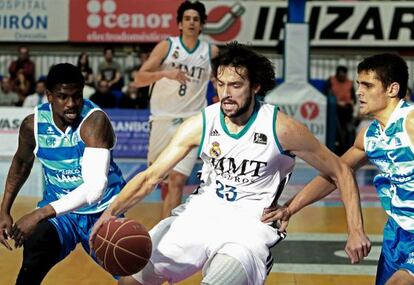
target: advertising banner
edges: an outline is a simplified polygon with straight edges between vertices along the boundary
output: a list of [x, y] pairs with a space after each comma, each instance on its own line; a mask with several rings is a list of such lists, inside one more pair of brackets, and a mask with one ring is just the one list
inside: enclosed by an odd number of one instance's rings
[[33, 108], [22, 108], [4, 107], [0, 107], [0, 156], [5, 157], [10, 157], [14, 155], [17, 149], [18, 143], [18, 135], [20, 126], [24, 118], [31, 113], [33, 113]]
[[[326, 46], [414, 46], [414, 3], [407, 1], [367, 1], [363, 2], [317, 1], [310, 1], [306, 3], [305, 22], [309, 23], [310, 35], [310, 43], [311, 47]], [[157, 42], [170, 35], [177, 35], [176, 11], [181, 1], [177, 0], [155, 0], [151, 1], [141, 0], [72, 0], [70, 4], [70, 41], [79, 42]], [[257, 46], [276, 46], [284, 37], [284, 31], [288, 12], [287, 1], [205, 1], [208, 19], [203, 29], [203, 34], [206, 39], [218, 44], [222, 44], [235, 40]]]
[[149, 124], [148, 120], [149, 118], [149, 110], [136, 110], [114, 109], [106, 109], [105, 111], [109, 116], [117, 137], [117, 140], [115, 148], [113, 152], [114, 157], [123, 158], [146, 158], [148, 150]]
[[68, 41], [69, 0], [0, 0], [0, 41], [35, 42], [45, 42]]
[[97, 0], [77, 0], [71, 1], [70, 10], [70, 41], [79, 42], [131, 42], [135, 43], [144, 42], [157, 42], [165, 38], [170, 35], [178, 35], [178, 30], [176, 20], [176, 12], [177, 8], [182, 1], [178, 0], [124, 0], [120, 1], [110, 0], [101, 1]]
[[[414, 46], [414, 3], [407, 1], [354, 1], [350, 2], [330, 1], [307, 1], [306, 6], [305, 22], [309, 23], [310, 37], [310, 46], [314, 47], [325, 46], [353, 46], [357, 47], [366, 46]], [[242, 42], [249, 43], [254, 46], [276, 46], [284, 37], [284, 31], [288, 13], [287, 2], [257, 1], [230, 1], [212, 2], [205, 2], [208, 12], [208, 21], [204, 28], [204, 32], [209, 40], [219, 44], [235, 40]]]

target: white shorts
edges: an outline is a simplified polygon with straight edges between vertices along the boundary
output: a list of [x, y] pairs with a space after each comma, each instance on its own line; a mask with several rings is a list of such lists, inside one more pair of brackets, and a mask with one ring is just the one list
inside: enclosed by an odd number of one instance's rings
[[[216, 253], [226, 254], [235, 258], [243, 265], [249, 279], [249, 285], [260, 285], [264, 284], [269, 269], [268, 264], [270, 252], [270, 247], [274, 246], [281, 238], [276, 229], [264, 224], [260, 220], [245, 216], [241, 211], [222, 203], [211, 203], [200, 197], [194, 197], [186, 206], [186, 210], [178, 216], [169, 218], [160, 222], [150, 232], [153, 244], [153, 249], [150, 261], [154, 267], [153, 273], [159, 280], [160, 276], [165, 280], [171, 283], [179, 282], [199, 271], [207, 269], [210, 262]], [[133, 276], [138, 282], [142, 282], [142, 271]], [[237, 250], [241, 247], [245, 249], [244, 251]], [[146, 274], [148, 279], [148, 270]]]
[[[148, 154], [148, 163], [150, 164], [154, 162], [160, 154], [167, 146], [176, 132], [178, 128], [182, 123], [183, 119], [176, 118], [178, 119], [158, 119], [150, 121], [151, 126], [149, 139]], [[193, 149], [172, 169], [178, 172], [187, 176], [190, 176], [193, 168], [196, 162], [198, 156], [197, 154], [198, 148]]]

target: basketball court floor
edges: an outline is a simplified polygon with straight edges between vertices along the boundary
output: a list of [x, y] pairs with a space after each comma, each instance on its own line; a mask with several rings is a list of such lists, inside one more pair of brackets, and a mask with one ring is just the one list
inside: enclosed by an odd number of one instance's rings
[[[376, 197], [375, 189], [370, 185], [375, 171], [370, 168], [366, 168], [357, 172], [357, 179], [360, 186], [365, 228], [371, 240], [373, 246], [369, 257], [358, 265], [351, 265], [344, 251], [347, 229], [344, 209], [341, 203], [338, 190], [321, 201], [304, 209], [291, 219], [286, 240], [274, 247], [273, 252], [275, 263], [266, 284], [297, 285], [331, 285], [374, 284], [376, 267], [376, 262], [380, 254], [382, 230], [386, 217]], [[97, 265], [84, 253], [82, 248], [78, 246], [74, 252], [66, 259], [55, 267], [46, 277], [43, 284], [48, 285], [58, 284], [63, 285], [113, 285], [117, 282], [107, 273]], [[143, 223], [148, 229], [155, 225], [160, 218], [161, 214], [160, 194], [157, 190], [153, 195], [129, 211], [126, 216], [134, 218]], [[13, 284], [21, 263], [22, 249], [10, 251], [0, 246], [0, 284], [4, 285]], [[286, 200], [317, 174], [305, 165], [298, 165], [290, 183], [280, 200]], [[23, 195], [18, 197], [12, 212], [16, 220], [25, 213], [34, 208], [38, 198]], [[184, 285], [200, 284], [202, 275], [198, 274], [177, 284]], [[192, 187], [188, 187], [187, 192], [191, 191]]]

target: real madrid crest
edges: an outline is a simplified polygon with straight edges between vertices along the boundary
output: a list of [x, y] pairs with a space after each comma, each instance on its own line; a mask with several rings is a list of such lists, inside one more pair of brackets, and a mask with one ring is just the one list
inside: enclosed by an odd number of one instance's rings
[[219, 143], [217, 142], [213, 142], [209, 152], [212, 157], [217, 158], [221, 155], [221, 150], [219, 146]]
[[176, 49], [173, 54], [172, 56], [175, 60], [176, 59], [179, 57], [179, 51]]

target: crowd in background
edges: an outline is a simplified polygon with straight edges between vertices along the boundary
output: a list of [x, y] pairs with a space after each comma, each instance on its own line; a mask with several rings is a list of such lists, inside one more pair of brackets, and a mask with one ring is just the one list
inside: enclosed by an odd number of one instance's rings
[[[102, 108], [117, 108], [140, 109], [147, 109], [149, 104], [149, 87], [137, 88], [133, 83], [135, 73], [149, 56], [150, 50], [141, 50], [138, 55], [138, 65], [123, 70], [121, 66], [114, 58], [115, 52], [113, 48], [109, 47], [105, 47], [103, 51], [103, 58], [97, 70], [93, 70], [90, 65], [87, 52], [82, 52], [78, 57], [77, 66], [81, 71], [85, 78], [84, 98], [88, 98]], [[1, 75], [0, 90], [0, 106], [13, 106], [34, 107], [39, 104], [47, 101], [45, 81], [44, 75], [36, 77], [35, 70], [35, 64], [30, 58], [28, 47], [22, 46], [18, 48], [18, 57], [10, 63], [8, 68], [9, 74]]]

